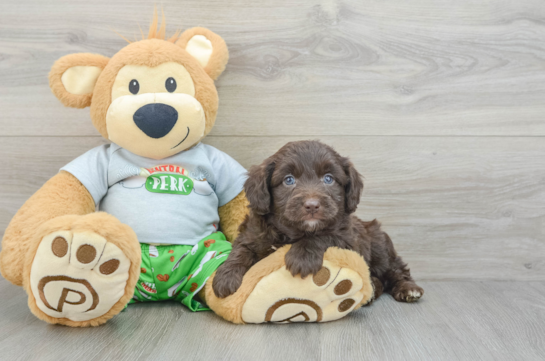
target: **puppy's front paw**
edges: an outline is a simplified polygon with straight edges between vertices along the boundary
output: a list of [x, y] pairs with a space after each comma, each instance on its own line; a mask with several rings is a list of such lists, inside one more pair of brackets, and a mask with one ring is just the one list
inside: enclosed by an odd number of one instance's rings
[[314, 275], [318, 273], [322, 267], [323, 263], [323, 257], [309, 253], [305, 254], [300, 254], [293, 248], [286, 253], [285, 260], [286, 267], [289, 272], [294, 276], [300, 274], [302, 279], [306, 278], [310, 274]]
[[223, 298], [227, 297], [236, 292], [242, 283], [243, 275], [241, 275], [237, 272], [227, 271], [229, 270], [223, 271], [220, 266], [213, 280], [212, 288], [215, 294], [218, 298]]
[[405, 282], [395, 287], [394, 288], [392, 294], [395, 300], [399, 302], [405, 302], [410, 303], [418, 301], [424, 294], [424, 290], [413, 282]]

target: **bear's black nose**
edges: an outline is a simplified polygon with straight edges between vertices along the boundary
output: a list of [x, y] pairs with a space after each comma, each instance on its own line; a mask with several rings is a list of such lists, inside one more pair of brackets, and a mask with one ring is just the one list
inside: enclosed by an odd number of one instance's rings
[[177, 110], [168, 105], [159, 103], [151, 103], [143, 106], [136, 111], [133, 116], [133, 119], [136, 125], [147, 135], [152, 138], [161, 138], [169, 133], [177, 122], [178, 116]]

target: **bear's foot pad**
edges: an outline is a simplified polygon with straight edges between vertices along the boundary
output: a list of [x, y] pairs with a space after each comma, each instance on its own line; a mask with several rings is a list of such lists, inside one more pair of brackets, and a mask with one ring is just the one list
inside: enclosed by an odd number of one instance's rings
[[279, 249], [252, 267], [245, 275], [241, 287], [233, 294], [223, 299], [216, 297], [212, 289], [213, 277], [207, 282], [206, 301], [210, 308], [223, 318], [235, 323], [262, 323], [325, 322], [340, 319], [361, 306], [370, 302], [373, 298], [374, 292], [368, 267], [363, 258], [357, 252], [331, 247], [326, 251], [322, 267], [320, 271], [303, 279], [298, 275], [294, 277], [286, 268], [284, 258], [291, 246], [287, 245]]
[[91, 231], [76, 232], [63, 230], [52, 233], [44, 237], [39, 245], [30, 270], [30, 287], [38, 308], [47, 315], [54, 318], [65, 318], [75, 322], [92, 320], [105, 314], [118, 302], [125, 293], [125, 289], [129, 276], [130, 261], [118, 247], [101, 236]]
[[328, 261], [324, 261], [323, 267], [316, 275], [307, 277], [303, 279], [299, 276], [293, 277], [289, 271], [284, 267], [263, 278], [256, 286], [249, 296], [242, 309], [242, 320], [247, 323], [257, 323], [270, 322], [281, 323], [304, 322], [326, 322], [341, 318], [354, 309], [363, 300], [363, 280], [356, 272], [347, 268], [341, 268]]

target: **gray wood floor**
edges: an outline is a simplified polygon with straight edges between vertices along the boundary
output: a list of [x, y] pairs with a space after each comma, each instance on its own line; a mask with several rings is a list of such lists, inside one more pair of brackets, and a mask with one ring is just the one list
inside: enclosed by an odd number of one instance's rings
[[256, 325], [232, 325], [210, 312], [192, 313], [179, 304], [165, 303], [133, 305], [106, 324], [97, 328], [75, 330], [67, 327], [47, 325], [30, 314], [26, 304], [26, 295], [22, 289], [11, 286], [4, 279], [0, 282], [0, 358], [7, 360], [125, 360], [129, 361], [148, 360], [422, 360], [543, 360], [545, 353], [545, 282], [495, 281], [476, 282], [434, 281], [421, 282], [427, 293], [418, 304], [403, 304], [395, 302], [389, 295], [382, 297], [369, 307], [361, 309], [344, 319], [326, 324]]
[[[29, 314], [23, 290], [0, 279], [0, 359], [184, 359], [327, 359], [534, 360], [545, 358], [545, 9], [542, 0], [449, 1], [407, 0], [162, 0], [169, 31], [203, 25], [224, 36], [232, 55], [226, 70], [217, 82], [221, 103], [216, 125], [206, 142], [230, 154], [247, 168], [259, 162], [290, 140], [321, 139], [352, 159], [365, 178], [366, 188], [357, 214], [364, 219], [378, 218], [427, 292], [421, 302], [415, 305], [396, 304], [389, 296], [343, 320], [325, 325], [257, 326], [234, 326], [209, 313], [192, 314], [177, 304], [136, 305], [101, 328], [78, 330], [47, 325]], [[111, 30], [132, 38], [148, 25], [155, 2], [146, 0], [1, 0], [0, 9], [0, 235], [23, 202], [66, 163], [104, 141], [91, 124], [88, 110], [64, 109], [49, 91], [47, 75], [55, 59], [72, 52], [91, 52], [111, 56], [126, 43]]]

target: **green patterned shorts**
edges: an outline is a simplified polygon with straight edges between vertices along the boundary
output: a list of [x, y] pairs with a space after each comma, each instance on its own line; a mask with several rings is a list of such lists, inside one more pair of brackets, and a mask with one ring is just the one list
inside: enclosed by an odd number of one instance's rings
[[203, 288], [207, 280], [226, 259], [231, 250], [232, 246], [221, 232], [216, 232], [198, 242], [195, 246], [183, 245], [163, 245], [141, 244], [142, 258], [140, 278], [137, 283], [133, 299], [128, 303], [168, 300], [178, 300], [193, 311], [199, 311], [210, 310], [206, 306], [194, 299], [195, 295]]

